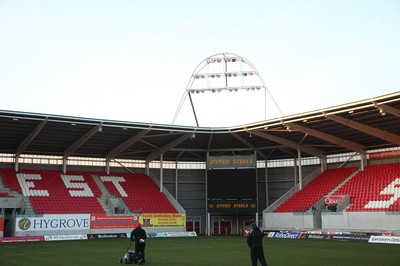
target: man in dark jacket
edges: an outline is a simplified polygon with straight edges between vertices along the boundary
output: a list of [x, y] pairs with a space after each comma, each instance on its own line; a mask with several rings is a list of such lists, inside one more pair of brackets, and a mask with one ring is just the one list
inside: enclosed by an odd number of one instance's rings
[[143, 230], [140, 223], [138, 223], [135, 228], [131, 233], [131, 241], [135, 241], [135, 254], [137, 255], [138, 259], [138, 264], [140, 265], [145, 263], [145, 244], [147, 237], [147, 235], [144, 229]]
[[262, 231], [260, 229], [255, 223], [252, 227], [252, 230], [248, 233], [247, 238], [247, 243], [250, 248], [250, 251], [252, 266], [256, 266], [257, 264], [257, 259], [259, 260], [262, 266], [267, 266], [267, 263], [265, 259], [262, 239], [264, 235]]

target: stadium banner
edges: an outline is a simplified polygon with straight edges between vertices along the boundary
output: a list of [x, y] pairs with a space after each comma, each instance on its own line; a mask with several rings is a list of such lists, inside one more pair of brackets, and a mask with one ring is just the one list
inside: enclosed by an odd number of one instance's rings
[[324, 197], [324, 201], [325, 205], [330, 206], [336, 206], [343, 202], [344, 200], [347, 196], [345, 195], [333, 195], [331, 196], [326, 196]]
[[138, 215], [126, 216], [108, 216], [104, 214], [91, 214], [90, 221], [90, 229], [108, 229], [129, 228], [134, 228], [136, 224], [138, 224], [139, 220], [139, 216]]
[[[146, 232], [147, 237], [150, 238], [160, 238], [177, 237], [193, 237], [197, 236], [197, 233], [193, 231], [187, 231], [183, 232]], [[131, 232], [127, 232], [129, 233], [126, 233], [126, 238], [130, 239], [131, 235]]]
[[0, 236], [3, 236], [4, 228], [4, 217], [0, 217]]
[[379, 152], [369, 153], [368, 155], [368, 159], [372, 159], [371, 160], [375, 159], [379, 159], [395, 157], [400, 157], [400, 149], [396, 149], [398, 150], [394, 150]]
[[114, 233], [116, 234], [111, 233], [107, 233], [105, 234], [87, 234], [87, 238], [90, 240], [97, 239], [108, 239], [123, 238], [127, 238], [127, 234], [125, 233]]
[[181, 228], [185, 228], [186, 226], [186, 214], [172, 213], [143, 213], [141, 217], [140, 216], [140, 221], [142, 225], [142, 227], [150, 227], [157, 228], [166, 227]]
[[44, 236], [15, 236], [11, 237], [0, 237], [0, 243], [8, 243], [25, 242], [40, 242], [44, 241]]
[[257, 203], [256, 199], [243, 199], [231, 200], [219, 199], [221, 200], [215, 199], [208, 199], [208, 212], [211, 213], [230, 213], [234, 212], [239, 213], [252, 213], [257, 212]]
[[40, 217], [24, 217], [16, 219], [16, 225], [15, 232], [46, 231], [56, 231], [81, 230], [88, 230], [90, 227], [90, 214], [74, 214], [66, 215], [62, 214], [58, 215], [54, 214], [52, 215], [44, 215]]
[[371, 236], [368, 242], [371, 243], [375, 243], [392, 244], [400, 244], [400, 237], [392, 236]]
[[87, 240], [88, 238], [86, 234], [76, 234], [74, 235], [45, 235], [44, 238], [45, 241], [56, 241], [73, 240]]
[[304, 233], [303, 235], [302, 233], [300, 238], [305, 239], [324, 240], [332, 240], [347, 241], [364, 242], [368, 242], [370, 238], [370, 236], [366, 235], [360, 235], [340, 234], [310, 234]]
[[147, 233], [147, 236], [150, 238], [157, 238], [174, 237], [193, 237], [197, 236], [196, 232], [192, 231], [188, 232], [157, 232]]
[[256, 168], [256, 159], [255, 155], [244, 155], [240, 156], [208, 156], [206, 161], [207, 169], [220, 168], [218, 169], [227, 168]]
[[297, 232], [270, 232], [266, 234], [265, 235], [269, 238], [276, 238], [293, 239], [299, 239], [301, 235], [301, 233]]

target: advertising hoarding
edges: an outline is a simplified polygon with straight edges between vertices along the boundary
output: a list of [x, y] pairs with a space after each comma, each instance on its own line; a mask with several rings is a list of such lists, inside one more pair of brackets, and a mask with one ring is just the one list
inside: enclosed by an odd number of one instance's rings
[[55, 214], [53, 215], [44, 215], [40, 217], [22, 217], [16, 219], [16, 232], [42, 231], [57, 231], [80, 230], [90, 230], [90, 214], [73, 214], [67, 215], [61, 214], [59, 215]]

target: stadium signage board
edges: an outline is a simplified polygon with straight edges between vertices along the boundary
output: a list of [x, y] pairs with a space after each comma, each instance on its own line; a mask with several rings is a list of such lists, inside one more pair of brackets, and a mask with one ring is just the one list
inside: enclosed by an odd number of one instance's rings
[[141, 217], [140, 216], [140, 221], [143, 227], [147, 227], [160, 228], [164, 227], [175, 228], [185, 228], [186, 224], [186, 216], [185, 214], [173, 213], [143, 213]]
[[91, 229], [107, 229], [128, 228], [134, 228], [137, 224], [139, 221], [139, 216], [134, 215], [132, 216], [108, 216], [104, 214], [91, 214], [90, 230]]
[[0, 236], [3, 236], [4, 220], [4, 217], [0, 217]]
[[371, 236], [368, 242], [370, 243], [374, 243], [391, 244], [400, 244], [400, 237], [394, 236]]
[[73, 240], [87, 240], [88, 238], [86, 234], [74, 234], [72, 235], [45, 235], [44, 238], [45, 241], [56, 241]]
[[209, 199], [208, 202], [208, 212], [213, 213], [252, 213], [257, 212], [257, 203], [256, 199], [245, 200], [243, 199], [234, 200], [216, 199]]
[[10, 237], [0, 237], [0, 243], [8, 243], [25, 242], [40, 242], [44, 241], [44, 236], [14, 236]]
[[16, 231], [19, 232], [42, 231], [51, 231], [55, 230], [60, 231], [90, 229], [90, 215], [88, 214], [59, 215], [52, 214], [54, 215], [44, 215], [41, 217], [24, 217], [16, 219]]
[[377, 159], [387, 158], [396, 157], [400, 157], [400, 149], [396, 149], [398, 150], [394, 150], [379, 152], [369, 153], [368, 155], [368, 159], [372, 159], [370, 160]]
[[323, 240], [330, 240], [349, 241], [364, 242], [368, 242], [370, 238], [370, 236], [366, 235], [359, 235], [341, 234], [302, 234], [300, 238], [306, 239]]
[[255, 168], [256, 166], [256, 159], [255, 155], [245, 155], [241, 156], [208, 156], [207, 159], [207, 169], [222, 169], [243, 168]]
[[334, 195], [330, 196], [326, 196], [324, 197], [324, 201], [325, 205], [330, 206], [336, 206], [343, 202], [346, 197], [346, 195]]
[[87, 234], [87, 239], [91, 240], [96, 239], [108, 239], [123, 238], [127, 238], [127, 234], [125, 233], [114, 233], [116, 234], [110, 233], [105, 233], [103, 234]]
[[301, 235], [301, 233], [297, 232], [269, 232], [268, 234], [267, 232], [267, 237], [270, 238], [276, 238], [293, 239], [299, 239]]

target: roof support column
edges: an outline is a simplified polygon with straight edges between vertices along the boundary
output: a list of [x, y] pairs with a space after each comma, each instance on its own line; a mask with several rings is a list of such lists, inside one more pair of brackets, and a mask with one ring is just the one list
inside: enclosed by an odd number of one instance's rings
[[111, 173], [110, 172], [110, 159], [108, 158], [106, 158], [106, 169], [105, 169], [107, 174]]
[[360, 155], [361, 170], [365, 170], [366, 165], [367, 167], [368, 161], [367, 163], [366, 153], [363, 151]]
[[62, 173], [65, 174], [66, 173], [67, 163], [67, 158], [65, 155], [63, 158]]
[[163, 153], [161, 153], [160, 156], [160, 192], [163, 192], [163, 188], [162, 190], [163, 186]]
[[19, 164], [19, 156], [16, 155], [15, 158], [15, 171], [18, 172]]
[[178, 162], [176, 159], [175, 164], [175, 198], [178, 202], [178, 180], [179, 182], [178, 177]]
[[266, 200], [265, 204], [266, 202], [266, 209], [269, 205], [269, 195], [268, 178], [268, 174], [267, 159], [265, 159], [265, 188], [266, 192], [265, 194]]
[[298, 165], [299, 181], [299, 187], [301, 191], [302, 188], [302, 170], [301, 155], [301, 151], [302, 150], [298, 149]]
[[322, 157], [321, 159], [320, 157], [321, 172], [321, 173], [325, 171], [327, 168], [327, 162], [326, 157]]
[[151, 162], [147, 161], [145, 163], [145, 174], [149, 176], [150, 175], [149, 164]]
[[294, 166], [293, 164], [294, 178], [294, 183], [295, 187], [297, 185], [298, 175], [298, 171], [297, 160], [298, 160], [295, 156], [293, 159]]

